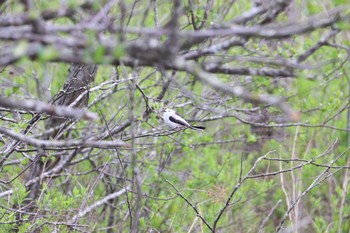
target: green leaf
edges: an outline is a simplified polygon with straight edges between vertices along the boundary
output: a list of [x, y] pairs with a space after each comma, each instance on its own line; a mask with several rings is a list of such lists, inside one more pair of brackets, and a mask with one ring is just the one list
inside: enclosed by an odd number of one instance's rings
[[25, 186], [19, 181], [16, 180], [14, 183], [14, 195], [12, 195], [12, 203], [15, 204], [19, 204], [23, 202], [28, 193]]
[[335, 6], [344, 5], [342, 4], [347, 4], [348, 2], [348, 0], [336, 0], [334, 1], [335, 5]]
[[68, 0], [68, 7], [71, 9], [76, 9], [80, 4], [81, 6], [82, 1], [76, 0]]
[[[99, 11], [100, 10], [102, 5], [101, 4], [100, 0], [93, 0], [92, 3], [92, 9], [95, 11]], [[84, 0], [83, 2], [85, 2]]]
[[151, 222], [152, 227], [157, 228], [155, 229], [160, 228], [161, 224], [162, 226], [163, 220], [163, 219], [161, 215], [157, 213], [158, 214], [156, 214], [152, 217]]
[[[33, 225], [29, 222], [25, 222], [21, 224], [20, 225], [17, 232], [20, 233], [24, 233], [28, 232], [28, 228], [29, 230], [32, 226]], [[23, 218], [22, 220], [24, 220]]]
[[17, 86], [12, 86], [14, 87], [10, 88], [5, 89], [5, 95], [10, 97], [11, 96], [14, 94], [18, 93], [20, 89], [20, 86], [19, 85], [15, 85]]
[[249, 134], [248, 137], [247, 141], [251, 143], [258, 141], [257, 140], [256, 136], [253, 134]]
[[39, 18], [41, 14], [41, 11], [39, 9], [35, 8], [31, 8], [31, 10], [29, 12], [29, 18], [33, 20], [35, 20]]
[[20, 87], [19, 86], [15, 86], [13, 87], [12, 88], [12, 93], [17, 93], [19, 91]]
[[104, 59], [105, 54], [105, 50], [104, 46], [103, 46], [99, 44], [98, 44], [95, 50], [94, 57], [94, 61], [98, 63], [102, 63]]
[[123, 58], [121, 57], [125, 54], [125, 50], [123, 45], [119, 44], [114, 48], [113, 54], [114, 58], [118, 59]]
[[298, 95], [299, 97], [303, 97], [308, 96], [312, 88], [314, 88], [317, 84], [316, 82], [309, 79], [303, 78], [299, 78], [297, 79]]
[[50, 61], [58, 57], [59, 55], [58, 51], [54, 48], [50, 46], [43, 48], [39, 53], [38, 55], [39, 61]]
[[307, 10], [308, 10], [310, 14], [316, 14], [322, 11], [324, 9], [322, 9], [320, 4], [317, 2], [308, 1], [307, 6]]
[[339, 22], [335, 23], [335, 27], [340, 30], [347, 31], [345, 30], [350, 30], [350, 23], [344, 20], [340, 20], [342, 21], [337, 21]]

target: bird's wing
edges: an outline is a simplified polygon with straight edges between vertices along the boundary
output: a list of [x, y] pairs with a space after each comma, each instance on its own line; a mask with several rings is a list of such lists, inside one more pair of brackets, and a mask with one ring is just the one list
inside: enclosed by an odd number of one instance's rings
[[169, 116], [169, 120], [174, 123], [176, 123], [180, 125], [186, 126], [190, 126], [189, 125], [185, 120], [178, 116]]

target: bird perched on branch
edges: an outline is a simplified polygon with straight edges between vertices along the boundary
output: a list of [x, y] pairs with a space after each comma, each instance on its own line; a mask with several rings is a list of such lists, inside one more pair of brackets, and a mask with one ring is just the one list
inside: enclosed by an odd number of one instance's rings
[[182, 128], [189, 128], [195, 130], [203, 130], [206, 128], [202, 126], [194, 126], [190, 124], [176, 113], [174, 110], [170, 109], [166, 109], [163, 115], [163, 118], [165, 122], [171, 129]]

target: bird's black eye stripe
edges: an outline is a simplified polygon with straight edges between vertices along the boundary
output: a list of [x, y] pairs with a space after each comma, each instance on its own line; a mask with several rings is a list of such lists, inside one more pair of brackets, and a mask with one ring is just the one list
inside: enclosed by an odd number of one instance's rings
[[169, 119], [171, 122], [179, 124], [185, 126], [187, 126], [185, 123], [176, 119], [171, 116], [170, 115]]

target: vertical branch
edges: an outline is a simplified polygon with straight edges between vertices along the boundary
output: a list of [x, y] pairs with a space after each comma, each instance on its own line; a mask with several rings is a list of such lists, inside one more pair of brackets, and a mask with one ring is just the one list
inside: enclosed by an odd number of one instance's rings
[[170, 31], [168, 35], [168, 39], [165, 41], [164, 45], [167, 49], [168, 57], [169, 55], [171, 56], [175, 54], [179, 51], [180, 46], [179, 42], [180, 42], [178, 33], [179, 27], [179, 19], [181, 15], [182, 11], [181, 1], [179, 0], [174, 0], [174, 8], [172, 17], [166, 26]]
[[140, 170], [138, 165], [137, 167], [137, 155], [135, 147], [136, 121], [135, 120], [135, 103], [136, 105], [135, 98], [135, 88], [137, 85], [137, 74], [133, 72], [133, 78], [131, 82], [130, 81], [128, 86], [129, 90], [129, 121], [131, 122], [130, 126], [131, 142], [131, 156], [132, 154], [131, 168], [133, 172], [133, 183], [136, 187], [136, 201], [134, 213], [132, 217], [131, 232], [134, 233], [138, 232], [139, 221], [141, 214], [141, 208], [142, 192], [141, 187]]
[[[345, 172], [342, 185], [342, 193], [340, 205], [339, 215], [338, 220], [338, 233], [344, 232], [342, 230], [343, 217], [343, 213], [346, 200], [346, 198], [348, 191], [348, 187], [350, 180], [350, 174], [349, 169], [346, 169]], [[347, 129], [350, 130], [350, 108], [348, 108], [347, 113]], [[347, 146], [350, 147], [350, 134], [347, 134]], [[350, 93], [350, 81], [348, 76], [347, 75], [348, 81], [348, 93]], [[348, 164], [350, 164], [350, 156], [348, 156], [347, 163]], [[348, 100], [350, 103], [350, 97], [347, 98], [349, 98]], [[348, 61], [349, 63], [349, 59], [348, 57]]]
[[157, 0], [152, 0], [153, 4], [154, 16], [153, 21], [154, 19], [155, 27], [158, 28], [159, 28], [158, 13]]
[[[284, 173], [281, 173], [280, 178], [282, 192], [284, 193], [287, 206], [288, 206], [289, 209], [290, 207], [290, 199], [288, 191], [287, 191], [284, 177]], [[281, 160], [279, 164], [280, 168], [280, 172], [281, 171], [283, 170], [282, 163], [283, 163], [282, 161], [281, 154], [280, 157]], [[293, 216], [289, 215], [289, 218], [292, 219], [292, 217]]]
[[[301, 179], [295, 176], [295, 172], [293, 171], [291, 171], [291, 175], [292, 181], [291, 183], [292, 187], [292, 198], [295, 199], [299, 194], [299, 192], [298, 187], [300, 190], [300, 186]], [[294, 215], [291, 214], [291, 219], [293, 232], [297, 233], [297, 228], [294, 228], [294, 226], [298, 226], [298, 220], [299, 202], [295, 204], [294, 213]], [[299, 132], [299, 126], [297, 126], [296, 129], [293, 142], [292, 153], [292, 158], [291, 167], [293, 167], [294, 166], [293, 161], [296, 157], [296, 148], [297, 140]]]

